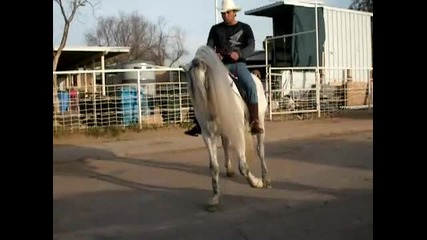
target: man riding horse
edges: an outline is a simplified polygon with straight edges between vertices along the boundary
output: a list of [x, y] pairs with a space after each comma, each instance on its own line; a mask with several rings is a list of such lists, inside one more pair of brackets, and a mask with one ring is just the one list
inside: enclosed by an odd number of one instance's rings
[[[222, 7], [220, 11], [223, 22], [217, 24], [211, 27], [207, 41], [207, 45], [214, 49], [231, 74], [238, 78], [237, 79], [236, 84], [246, 92], [247, 96], [247, 102], [250, 118], [251, 133], [255, 135], [263, 133], [265, 131], [260, 127], [258, 113], [258, 98], [255, 84], [252, 78], [252, 76], [246, 65], [245, 59], [254, 52], [255, 46], [255, 41], [252, 29], [248, 24], [236, 20], [236, 13], [242, 9], [236, 5], [233, 0], [223, 0]], [[191, 129], [184, 133], [195, 137], [202, 132], [196, 118], [194, 118], [195, 126]]]

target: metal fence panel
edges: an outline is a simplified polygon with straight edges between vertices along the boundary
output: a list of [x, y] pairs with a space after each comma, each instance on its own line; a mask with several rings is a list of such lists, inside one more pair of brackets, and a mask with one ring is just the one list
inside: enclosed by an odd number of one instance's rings
[[[187, 84], [182, 69], [163, 69], [168, 78], [158, 81], [128, 80], [118, 84], [101, 85], [99, 80], [101, 71], [80, 71], [60, 72], [56, 73], [59, 79], [60, 86], [54, 97], [59, 101], [53, 101], [53, 131], [63, 130], [72, 131], [87, 131], [93, 128], [136, 128], [141, 129], [152, 126], [179, 125], [191, 122], [194, 116], [189, 96], [187, 92]], [[284, 120], [314, 118], [330, 115], [346, 109], [361, 108], [373, 108], [373, 88], [372, 69], [358, 69], [369, 73], [370, 77], [361, 81], [354, 81], [344, 68], [339, 70], [344, 72], [341, 80], [334, 82], [324, 81], [324, 73], [337, 70], [322, 68], [318, 80], [316, 76], [315, 67], [301, 68], [268, 67], [268, 78], [265, 82], [265, 93], [267, 97], [269, 106], [267, 119], [274, 120]], [[144, 71], [143, 70], [131, 70], [113, 70], [116, 71]], [[113, 74], [110, 69], [106, 73]]]

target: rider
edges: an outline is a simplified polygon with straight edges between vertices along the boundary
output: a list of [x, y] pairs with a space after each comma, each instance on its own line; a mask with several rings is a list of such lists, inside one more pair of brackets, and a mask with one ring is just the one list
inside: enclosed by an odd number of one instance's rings
[[[245, 59], [254, 52], [255, 44], [255, 39], [251, 27], [247, 24], [236, 20], [236, 13], [242, 9], [236, 5], [233, 0], [223, 0], [221, 10], [220, 10], [223, 21], [211, 27], [207, 41], [207, 45], [214, 49], [229, 71], [238, 78], [237, 84], [242, 84], [242, 87], [246, 90], [248, 101], [247, 103], [250, 117], [251, 134], [260, 134], [264, 131], [260, 126], [258, 112], [258, 99], [256, 86], [248, 69], [246, 64]], [[196, 118], [194, 118], [195, 126], [191, 129], [184, 133], [195, 137], [202, 132]]]

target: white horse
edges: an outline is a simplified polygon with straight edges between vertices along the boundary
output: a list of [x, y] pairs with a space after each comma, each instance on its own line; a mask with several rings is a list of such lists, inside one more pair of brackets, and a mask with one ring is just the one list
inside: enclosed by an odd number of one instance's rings
[[263, 134], [256, 135], [257, 139], [257, 153], [261, 161], [262, 175], [262, 179], [255, 177], [250, 171], [246, 160], [254, 157], [254, 152], [252, 138], [249, 128], [249, 116], [247, 106], [230, 76], [228, 71], [216, 54], [209, 46], [200, 46], [197, 51], [194, 58], [190, 64], [186, 66], [187, 79], [188, 83], [188, 90], [195, 114], [201, 128], [202, 136], [208, 150], [213, 191], [213, 196], [208, 203], [208, 210], [216, 210], [218, 206], [220, 197], [219, 180], [219, 169], [217, 157], [217, 139], [221, 137], [224, 152], [226, 172], [228, 177], [234, 176], [234, 172], [230, 159], [229, 151], [230, 146], [234, 148], [239, 161], [239, 170], [249, 183], [251, 187], [258, 188], [270, 188], [271, 186], [265, 159], [264, 146], [265, 130], [264, 119], [267, 109], [267, 103], [262, 84], [259, 78], [252, 74], [252, 76], [256, 84], [257, 90], [259, 109], [259, 121], [261, 126], [264, 130]]

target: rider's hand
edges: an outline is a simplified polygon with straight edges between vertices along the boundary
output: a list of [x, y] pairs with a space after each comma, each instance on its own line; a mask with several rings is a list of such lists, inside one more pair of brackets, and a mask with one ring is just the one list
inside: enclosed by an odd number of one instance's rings
[[234, 59], [232, 60], [237, 61], [239, 58], [239, 53], [235, 51], [233, 51], [230, 55], [231, 59]]

